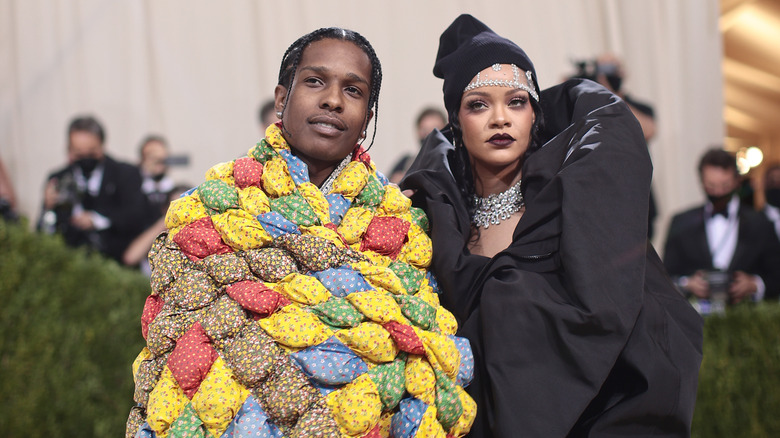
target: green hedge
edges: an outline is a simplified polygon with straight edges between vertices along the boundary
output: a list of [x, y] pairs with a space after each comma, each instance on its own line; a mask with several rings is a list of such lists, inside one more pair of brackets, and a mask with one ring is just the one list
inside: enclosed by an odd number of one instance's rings
[[704, 357], [700, 373], [697, 401], [692, 430], [694, 437], [780, 437], [780, 336], [780, 305], [774, 304], [742, 305], [728, 311], [725, 316], [710, 316], [705, 319], [705, 330]]
[[0, 429], [4, 437], [107, 437], [124, 436], [124, 427], [132, 402], [133, 389], [131, 362], [144, 345], [140, 330], [140, 316], [150, 283], [142, 274], [122, 267], [97, 255], [66, 247], [60, 238], [29, 232], [25, 225], [11, 225], [0, 220]]
[[[0, 429], [4, 437], [106, 437], [123, 436], [125, 423], [132, 401], [131, 363], [144, 344], [140, 331], [140, 313], [150, 285], [144, 276], [100, 257], [66, 247], [59, 238], [29, 232], [24, 225], [8, 225], [0, 221]], [[744, 305], [731, 310], [725, 316], [705, 318], [705, 344], [693, 430], [693, 437], [780, 437], [780, 369], [780, 304]]]

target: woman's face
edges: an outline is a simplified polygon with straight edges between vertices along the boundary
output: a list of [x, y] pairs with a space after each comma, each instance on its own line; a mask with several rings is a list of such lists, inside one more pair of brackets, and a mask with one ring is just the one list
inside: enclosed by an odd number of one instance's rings
[[279, 112], [285, 107], [283, 120], [285, 138], [298, 157], [302, 159], [310, 168], [322, 169], [334, 166], [353, 150], [372, 115], [367, 107], [371, 88], [371, 62], [366, 53], [352, 42], [333, 39], [323, 39], [312, 43], [303, 50], [288, 99], [286, 87], [278, 85], [275, 91], [276, 108]]
[[[458, 115], [462, 131], [462, 139], [469, 155], [473, 170], [480, 176], [486, 172], [500, 174], [510, 168], [519, 168], [522, 163], [522, 158], [529, 146], [531, 139], [531, 131], [535, 118], [529, 95], [527, 91], [506, 86], [484, 86], [467, 91], [463, 94]], [[500, 71], [494, 71], [491, 66], [480, 72], [481, 80], [513, 80], [512, 65], [502, 64]], [[526, 81], [524, 71], [520, 70], [520, 81]]]

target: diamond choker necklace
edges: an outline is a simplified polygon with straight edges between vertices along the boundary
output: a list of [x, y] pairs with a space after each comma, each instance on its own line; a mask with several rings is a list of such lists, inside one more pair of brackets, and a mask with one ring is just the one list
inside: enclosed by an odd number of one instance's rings
[[487, 229], [491, 224], [497, 225], [502, 221], [508, 219], [512, 214], [521, 210], [524, 206], [524, 200], [520, 188], [521, 184], [521, 180], [503, 192], [485, 197], [473, 196], [471, 200], [474, 210], [472, 221], [477, 228], [481, 227]]

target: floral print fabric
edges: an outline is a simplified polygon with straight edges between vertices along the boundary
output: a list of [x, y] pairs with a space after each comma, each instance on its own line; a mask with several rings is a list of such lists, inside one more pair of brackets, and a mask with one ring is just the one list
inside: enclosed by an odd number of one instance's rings
[[133, 365], [135, 403], [127, 423], [127, 437], [403, 437], [465, 436], [476, 414], [474, 403], [463, 390], [473, 375], [473, 360], [467, 340], [453, 336], [457, 327], [454, 317], [439, 305], [435, 281], [427, 270], [432, 256], [425, 215], [381, 175], [362, 148], [356, 147], [352, 160], [335, 179], [330, 193], [323, 194], [309, 180], [306, 165], [292, 153], [274, 124], [266, 132], [266, 137], [242, 158], [215, 166], [206, 173], [206, 181], [172, 204], [166, 217], [167, 231], [159, 236], [150, 252], [151, 291], [141, 315], [142, 333], [148, 343]]

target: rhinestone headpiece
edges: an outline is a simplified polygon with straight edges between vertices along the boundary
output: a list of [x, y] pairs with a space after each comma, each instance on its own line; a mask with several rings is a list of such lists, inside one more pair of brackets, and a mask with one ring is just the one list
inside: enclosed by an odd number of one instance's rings
[[[524, 72], [527, 79], [528, 85], [524, 84], [519, 81], [520, 75], [520, 70], [515, 64], [511, 64], [513, 75], [513, 80], [498, 80], [483, 78], [481, 76], [481, 72], [478, 72], [475, 80], [466, 86], [463, 91], [464, 93], [470, 90], [485, 86], [493, 86], [508, 87], [527, 91], [532, 98], [538, 102], [539, 98], [538, 94], [533, 84], [531, 70]], [[501, 65], [497, 63], [492, 66], [493, 71], [501, 71]]]

